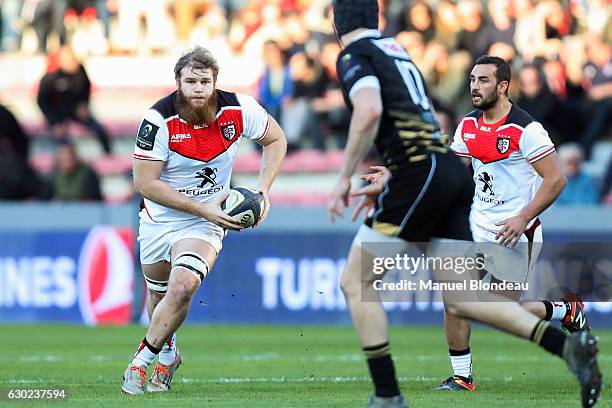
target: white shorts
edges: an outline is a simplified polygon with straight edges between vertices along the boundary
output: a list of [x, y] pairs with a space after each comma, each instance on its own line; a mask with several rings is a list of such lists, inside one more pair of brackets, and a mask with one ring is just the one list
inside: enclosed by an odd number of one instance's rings
[[181, 239], [190, 238], [203, 240], [212, 246], [218, 254], [222, 247], [222, 241], [225, 235], [225, 230], [221, 227], [208, 221], [201, 219], [196, 219], [181, 221], [162, 223], [153, 222], [142, 210], [140, 216], [140, 222], [138, 240], [140, 244], [140, 258], [141, 264], [153, 264], [162, 261], [171, 261], [171, 249], [173, 245]]
[[501, 246], [495, 238], [496, 233], [471, 223], [471, 228], [477, 252], [484, 254], [485, 267], [484, 269], [497, 279], [515, 282], [526, 282], [540, 252], [543, 242], [542, 229], [539, 220], [536, 218], [521, 236], [518, 242], [514, 248]]

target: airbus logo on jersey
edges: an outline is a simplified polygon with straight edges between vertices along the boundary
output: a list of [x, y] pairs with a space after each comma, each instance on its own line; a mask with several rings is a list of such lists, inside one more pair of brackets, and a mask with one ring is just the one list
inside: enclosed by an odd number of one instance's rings
[[174, 142], [180, 143], [181, 142], [185, 139], [190, 139], [192, 138], [191, 134], [175, 134], [171, 136], [171, 141]]
[[472, 133], [464, 133], [463, 136], [464, 141], [467, 141], [471, 139], [475, 139], [476, 138], [476, 134]]

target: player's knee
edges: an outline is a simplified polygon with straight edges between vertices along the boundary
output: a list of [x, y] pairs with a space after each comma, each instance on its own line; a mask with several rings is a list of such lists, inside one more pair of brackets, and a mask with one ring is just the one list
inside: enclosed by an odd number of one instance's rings
[[355, 296], [359, 296], [360, 294], [361, 282], [359, 278], [359, 274], [349, 273], [349, 271], [345, 269], [341, 276], [340, 281], [340, 287], [346, 298], [351, 298]]
[[162, 300], [165, 295], [167, 291], [167, 289], [162, 293], [157, 292], [150, 289], [149, 287], [148, 299], [149, 303], [155, 306]]
[[157, 301], [161, 300], [167, 291], [168, 285], [168, 280], [155, 280], [148, 277], [145, 274], [144, 277], [149, 293], [150, 299], [155, 299], [159, 298]]
[[450, 315], [456, 317], [461, 317], [465, 312], [464, 308], [464, 304], [462, 302], [450, 301], [445, 301], [445, 311]]
[[189, 271], [182, 267], [178, 267], [174, 269], [170, 280], [169, 289], [166, 295], [172, 301], [179, 304], [183, 304], [190, 301], [193, 296], [200, 286], [200, 281], [196, 278]]
[[176, 257], [173, 264], [171, 272], [171, 283], [169, 291], [172, 295], [173, 300], [182, 303], [191, 299], [208, 273], [209, 269], [208, 263], [198, 254], [190, 252], [183, 252]]

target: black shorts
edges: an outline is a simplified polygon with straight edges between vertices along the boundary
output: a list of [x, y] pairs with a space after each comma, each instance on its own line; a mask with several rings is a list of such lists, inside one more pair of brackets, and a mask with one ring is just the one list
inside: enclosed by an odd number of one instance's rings
[[428, 159], [418, 162], [405, 165], [392, 172], [392, 176], [379, 197], [374, 213], [365, 223], [373, 229], [386, 235], [396, 236], [410, 242], [426, 242], [434, 238], [444, 238], [471, 241], [472, 236], [469, 224], [469, 214], [474, 192], [474, 186], [469, 169], [454, 153], [432, 153]]

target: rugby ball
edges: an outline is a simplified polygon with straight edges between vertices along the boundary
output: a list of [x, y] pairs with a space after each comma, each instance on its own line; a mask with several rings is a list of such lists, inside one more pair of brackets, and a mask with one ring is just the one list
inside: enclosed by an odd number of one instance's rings
[[247, 187], [236, 187], [231, 189], [227, 198], [221, 205], [221, 209], [227, 214], [238, 220], [244, 228], [252, 227], [258, 221], [264, 210], [264, 199], [261, 193]]

